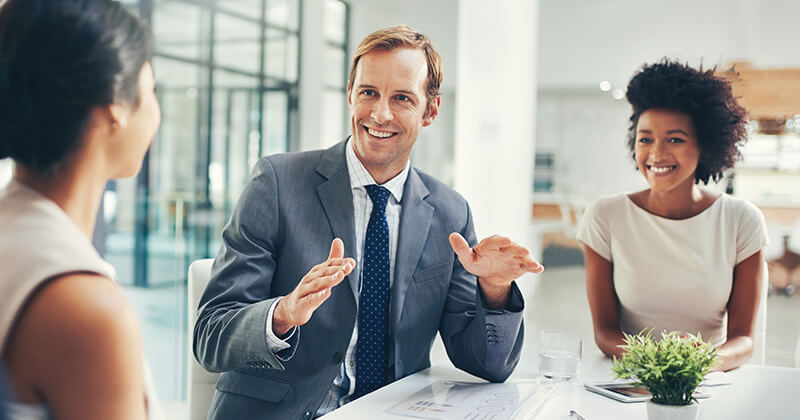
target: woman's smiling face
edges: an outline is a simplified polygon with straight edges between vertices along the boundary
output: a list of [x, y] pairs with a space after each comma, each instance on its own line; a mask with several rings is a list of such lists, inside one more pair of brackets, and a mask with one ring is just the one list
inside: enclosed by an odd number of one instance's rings
[[643, 112], [639, 117], [636, 129], [635, 155], [638, 168], [654, 192], [668, 192], [687, 183], [691, 185], [695, 184], [695, 172], [697, 168], [700, 156], [700, 149], [698, 144], [696, 130], [689, 114], [667, 109], [650, 109]]

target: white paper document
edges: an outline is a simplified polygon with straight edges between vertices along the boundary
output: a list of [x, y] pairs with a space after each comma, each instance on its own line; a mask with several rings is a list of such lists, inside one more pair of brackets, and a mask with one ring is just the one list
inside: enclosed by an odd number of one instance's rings
[[536, 381], [497, 384], [485, 383], [473, 383], [449, 381], [440, 381], [428, 386], [386, 411], [390, 414], [423, 419], [444, 420], [495, 420], [528, 419], [533, 417], [543, 404], [555, 391], [556, 384], [543, 384]]

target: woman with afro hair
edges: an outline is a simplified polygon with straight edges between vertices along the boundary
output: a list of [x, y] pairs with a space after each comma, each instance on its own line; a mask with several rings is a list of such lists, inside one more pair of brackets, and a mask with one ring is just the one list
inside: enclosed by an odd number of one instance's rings
[[763, 248], [768, 240], [762, 213], [751, 203], [701, 187], [699, 183], [718, 182], [740, 155], [739, 148], [746, 139], [746, 112], [733, 95], [730, 84], [710, 70], [697, 69], [666, 59], [638, 70], [628, 85], [627, 98], [633, 109], [628, 137], [628, 147], [637, 169], [650, 186], [644, 190], [601, 198], [587, 208], [577, 235], [584, 249], [587, 274], [587, 290], [597, 346], [607, 355], [621, 357], [624, 333], [635, 334], [651, 327], [656, 338], [663, 331], [680, 331], [687, 334], [701, 334], [702, 338], [719, 346], [721, 361], [715, 369], [728, 370], [744, 364], [752, 357], [754, 327], [762, 284]]

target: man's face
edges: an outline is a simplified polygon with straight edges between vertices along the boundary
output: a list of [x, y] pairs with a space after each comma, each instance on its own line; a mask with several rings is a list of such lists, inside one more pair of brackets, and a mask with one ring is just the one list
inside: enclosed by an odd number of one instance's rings
[[357, 156], [378, 183], [384, 183], [402, 171], [408, 160], [420, 129], [431, 124], [438, 114], [439, 97], [433, 98], [429, 107], [425, 92], [427, 65], [424, 54], [420, 49], [398, 48], [390, 51], [373, 51], [361, 57], [356, 68], [353, 85], [348, 87], [348, 101], [351, 117], [351, 127]]

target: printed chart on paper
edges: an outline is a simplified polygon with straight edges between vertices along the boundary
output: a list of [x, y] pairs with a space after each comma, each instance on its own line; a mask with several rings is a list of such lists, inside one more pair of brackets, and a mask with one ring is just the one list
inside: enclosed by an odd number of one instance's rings
[[531, 418], [546, 400], [555, 390], [555, 384], [541, 384], [537, 381], [498, 384], [457, 382], [453, 381], [439, 381], [417, 392], [410, 397], [387, 410], [389, 414], [433, 420], [507, 420], [525, 418]]

